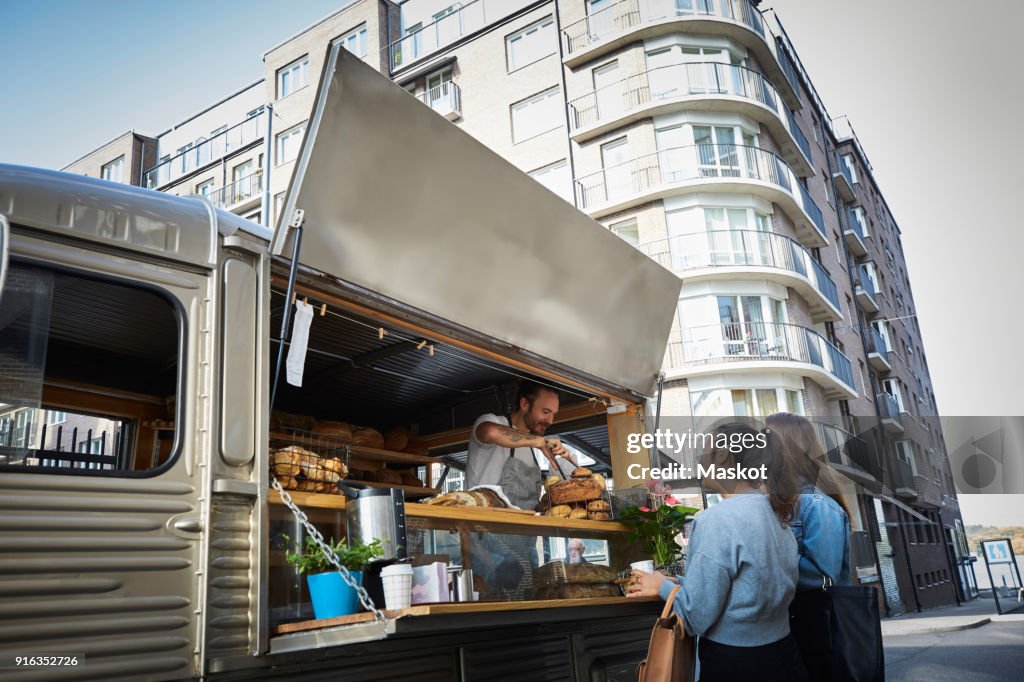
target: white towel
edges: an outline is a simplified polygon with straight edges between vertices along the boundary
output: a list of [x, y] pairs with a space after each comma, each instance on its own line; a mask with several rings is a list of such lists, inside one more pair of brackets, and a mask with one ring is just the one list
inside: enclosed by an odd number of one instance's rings
[[287, 382], [293, 386], [301, 387], [308, 342], [310, 325], [314, 315], [312, 306], [300, 300], [296, 300], [295, 304], [296, 308], [286, 366]]

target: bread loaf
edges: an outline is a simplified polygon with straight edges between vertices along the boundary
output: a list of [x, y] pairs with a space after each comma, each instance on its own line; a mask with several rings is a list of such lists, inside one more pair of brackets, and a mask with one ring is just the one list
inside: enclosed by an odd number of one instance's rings
[[552, 486], [549, 491], [552, 504], [570, 504], [594, 500], [601, 497], [602, 491], [595, 482], [588, 477], [587, 479], [575, 479], [558, 483]]
[[455, 491], [436, 496], [424, 502], [429, 505], [446, 506], [486, 507], [491, 508], [507, 508], [506, 503], [493, 491], [486, 489], [480, 489], [469, 491]]
[[384, 468], [376, 471], [376, 480], [381, 483], [394, 484], [402, 484], [402, 478], [400, 473], [396, 471]]
[[604, 512], [597, 511], [593, 512], [588, 512], [588, 519], [591, 520], [602, 521], [606, 521], [611, 520], [611, 516], [610, 512]]
[[419, 487], [423, 487], [423, 482], [410, 471], [403, 471], [405, 472], [400, 472], [401, 484], [406, 485]]
[[272, 469], [275, 475], [291, 477], [297, 476], [300, 472], [300, 454], [291, 448], [286, 448], [271, 453], [271, 459]]
[[351, 425], [344, 422], [336, 421], [324, 421], [318, 423], [313, 430], [316, 434], [327, 437], [336, 438], [347, 441], [352, 440], [353, 432]]
[[384, 449], [400, 452], [404, 450], [409, 445], [411, 438], [411, 433], [409, 429], [403, 426], [395, 426], [388, 430], [384, 435]]
[[352, 442], [356, 445], [378, 449], [384, 448], [384, 437], [377, 430], [367, 427], [358, 427], [353, 429], [352, 436]]
[[606, 512], [610, 511], [610, 507], [609, 503], [600, 499], [592, 501], [587, 504], [587, 510], [591, 512]]
[[570, 513], [572, 512], [572, 508], [568, 505], [555, 505], [548, 510], [547, 515], [558, 518], [568, 518]]
[[570, 513], [568, 518], [572, 519], [583, 520], [588, 519], [588, 511], [584, 508], [574, 508]]

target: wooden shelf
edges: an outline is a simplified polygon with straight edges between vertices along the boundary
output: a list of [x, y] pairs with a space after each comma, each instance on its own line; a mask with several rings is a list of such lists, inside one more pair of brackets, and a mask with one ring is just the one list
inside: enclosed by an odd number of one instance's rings
[[[406, 515], [410, 518], [439, 519], [457, 521], [465, 521], [504, 525], [514, 525], [561, 530], [571, 530], [624, 533], [631, 529], [624, 524], [612, 521], [599, 521], [557, 518], [537, 515], [525, 510], [462, 507], [446, 507], [415, 503], [406, 504]], [[301, 507], [311, 507], [344, 510], [346, 498], [341, 495], [288, 491], [293, 501]], [[274, 504], [282, 504], [279, 494], [274, 490], [270, 490], [268, 500]]]
[[[301, 506], [306, 506], [322, 508], [343, 509], [346, 497], [342, 494], [314, 493], [294, 490], [287, 490], [292, 500]], [[342, 479], [346, 482], [356, 483], [371, 487], [398, 488], [404, 491], [407, 499], [414, 497], [430, 497], [438, 494], [438, 490], [430, 488], [404, 485]], [[276, 490], [271, 489], [269, 500], [273, 503], [281, 503], [280, 496]]]
[[352, 444], [342, 439], [329, 436], [320, 436], [313, 434], [305, 436], [276, 432], [269, 432], [270, 442], [278, 442], [310, 448], [312, 439], [341, 449], [347, 448], [352, 455], [380, 461], [420, 466], [434, 464], [440, 462], [436, 458], [408, 453], [391, 451]]
[[[608, 597], [552, 600], [468, 602], [421, 604], [404, 609], [384, 611], [386, 617], [390, 619], [436, 615], [466, 614], [596, 606], [605, 606], [646, 602], [662, 602], [661, 598], [657, 596], [628, 598], [624, 597]], [[274, 628], [274, 634], [279, 635], [371, 621], [374, 615], [367, 612], [334, 618], [298, 622], [280, 625]]]

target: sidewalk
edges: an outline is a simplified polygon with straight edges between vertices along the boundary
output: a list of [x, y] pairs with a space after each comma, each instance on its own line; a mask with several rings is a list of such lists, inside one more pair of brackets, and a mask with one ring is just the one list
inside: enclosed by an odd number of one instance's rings
[[998, 615], [994, 601], [990, 594], [983, 593], [982, 596], [958, 606], [943, 607], [918, 613], [914, 612], [894, 617], [882, 618], [881, 625], [883, 638], [891, 636], [928, 634], [964, 630], [979, 627], [993, 621], [1024, 621], [1024, 610], [1002, 616]]

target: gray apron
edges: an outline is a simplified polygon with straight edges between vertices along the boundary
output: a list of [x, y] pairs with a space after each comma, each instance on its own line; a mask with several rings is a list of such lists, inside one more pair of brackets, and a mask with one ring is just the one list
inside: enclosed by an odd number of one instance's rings
[[[506, 496], [512, 504], [522, 509], [534, 510], [538, 504], [539, 496], [543, 481], [540, 467], [531, 448], [530, 455], [533, 462], [532, 466], [515, 458], [516, 448], [512, 447], [503, 468], [498, 483]], [[513, 424], [509, 415], [508, 420], [510, 428]]]

